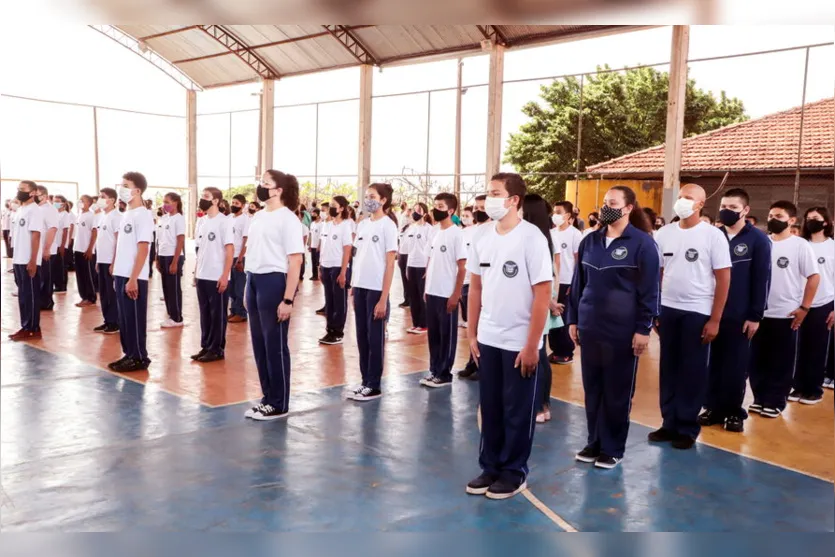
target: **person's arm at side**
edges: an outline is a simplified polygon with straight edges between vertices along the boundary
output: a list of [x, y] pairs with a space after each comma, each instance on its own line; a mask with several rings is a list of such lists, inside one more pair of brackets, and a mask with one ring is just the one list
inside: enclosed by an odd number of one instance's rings
[[139, 274], [144, 270], [145, 261], [149, 255], [150, 247], [150, 241], [142, 241], [137, 243], [137, 254], [131, 271], [131, 275], [125, 287], [125, 290], [129, 298], [136, 300], [139, 294], [138, 281]]
[[542, 338], [548, 311], [548, 304], [551, 294], [552, 283], [547, 281], [532, 286], [534, 298], [531, 310], [531, 320], [525, 345], [517, 357], [515, 367], [521, 368], [522, 377], [530, 377], [535, 373], [539, 360], [539, 344]]
[[234, 245], [230, 243], [225, 246], [225, 258], [224, 267], [220, 278], [217, 284], [219, 293], [222, 293], [226, 291], [234, 257]]
[[58, 228], [53, 226], [48, 229], [46, 234], [46, 238], [44, 244], [43, 257], [44, 265], [48, 262], [50, 258], [51, 245], [54, 243], [54, 239]]
[[749, 340], [755, 335], [763, 318], [770, 286], [771, 268], [771, 244], [766, 237], [755, 244], [751, 269], [751, 306], [743, 326], [743, 332]]
[[34, 277], [37, 272], [39, 248], [40, 248], [41, 232], [39, 231], [31, 231], [31, 248], [30, 246], [31, 253], [29, 262], [27, 265], [27, 271], [30, 278]]
[[[578, 346], [580, 346], [580, 341], [578, 329], [578, 313], [579, 301], [585, 288], [585, 274], [579, 265], [577, 264], [568, 293], [567, 316], [566, 324], [569, 326], [569, 335], [572, 341]], [[581, 244], [578, 254], [580, 257], [584, 251], [584, 246]], [[557, 270], [556, 279], [558, 285], [559, 281], [559, 274]], [[559, 253], [554, 257], [559, 259]]]
[[380, 299], [374, 309], [374, 319], [385, 319], [387, 307], [387, 302], [389, 298], [390, 290], [395, 268], [396, 255], [396, 251], [391, 251], [386, 253], [386, 266], [383, 281], [383, 290], [381, 294]]
[[731, 269], [729, 266], [728, 268], [714, 269], [715, 283], [715, 287], [710, 318], [703, 328], [702, 335], [702, 340], [703, 344], [708, 344], [713, 341], [718, 334], [721, 317], [727, 300], [730, 283]]
[[820, 283], [820, 269], [818, 265], [813, 251], [811, 247], [808, 243], [804, 243], [803, 248], [803, 252], [800, 256], [800, 270], [803, 276], [806, 276], [806, 284], [804, 290], [803, 298], [800, 307], [790, 313], [790, 317], [793, 317], [792, 330], [798, 330], [805, 319], [811, 306]]
[[481, 311], [482, 299], [482, 282], [480, 274], [471, 271], [470, 288], [469, 287], [468, 300], [467, 332], [471, 353], [475, 362], [478, 366], [480, 358], [480, 353], [477, 340], [478, 336], [478, 325]]
[[654, 321], [657, 316], [659, 308], [660, 276], [660, 262], [658, 252], [654, 245], [644, 244], [639, 253], [639, 275], [637, 287], [637, 305], [638, 309], [632, 346], [634, 355], [638, 357], [644, 353], [648, 345], [650, 332]]
[[93, 251], [96, 243], [98, 232], [97, 228], [92, 228], [90, 240], [88, 247], [84, 255], [85, 259], [89, 261], [92, 260], [93, 255]]
[[[286, 285], [283, 299], [290, 300], [294, 300], [298, 285], [303, 258], [304, 256], [302, 252], [292, 254], [288, 255], [288, 271]], [[279, 320], [284, 321], [290, 318], [292, 306], [282, 302], [279, 306]]]
[[114, 267], [117, 255], [115, 247], [118, 245], [118, 232], [117, 232], [115, 233], [114, 234], [114, 250], [113, 259], [110, 265], [109, 270], [109, 274], [113, 277]]
[[63, 259], [66, 247], [68, 243], [69, 228], [62, 228], [61, 233], [62, 237], [61, 242], [58, 248], [58, 252]]
[[347, 270], [351, 257], [353, 246], [350, 244], [343, 246], [343, 254], [342, 258], [340, 274], [337, 278], [338, 285], [342, 288], [346, 288], [347, 276]]

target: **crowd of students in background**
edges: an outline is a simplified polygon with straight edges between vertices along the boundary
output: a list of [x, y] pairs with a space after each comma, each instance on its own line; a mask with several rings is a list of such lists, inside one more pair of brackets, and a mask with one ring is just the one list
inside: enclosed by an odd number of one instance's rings
[[[362, 200], [351, 202], [342, 195], [308, 207], [300, 204], [297, 178], [269, 169], [258, 184], [254, 201], [238, 194], [227, 200], [218, 188], [204, 188], [200, 193], [194, 237], [196, 263], [192, 284], [197, 293], [202, 346], [191, 358], [203, 364], [225, 359], [227, 323], [248, 323], [263, 396], [245, 417], [262, 421], [286, 417], [290, 408], [289, 323], [310, 252], [311, 279], [321, 282], [325, 300], [322, 345], [342, 345], [352, 303], [361, 381], [346, 397], [359, 403], [380, 398], [394, 270], [399, 269], [404, 298], [397, 307], [410, 309], [409, 334], [426, 336], [430, 368], [419, 384], [433, 389], [451, 386], [460, 327], [468, 329], [469, 360], [457, 376], [479, 382], [482, 435], [479, 458], [482, 473], [467, 485], [466, 492], [503, 500], [525, 489], [535, 424], [550, 421], [551, 364], [570, 365], [579, 346], [589, 442], [575, 457], [601, 468], [614, 468], [624, 457], [639, 358], [645, 354], [652, 329], [660, 336], [660, 406], [664, 424], [648, 438], [681, 449], [691, 449], [702, 427], [717, 426], [739, 433], [750, 413], [777, 419], [790, 401], [810, 405], [821, 402], [824, 388], [833, 388], [833, 307], [835, 299], [835, 246], [832, 216], [825, 207], [810, 207], [800, 221], [796, 206], [784, 200], [771, 204], [765, 233], [757, 228], [746, 190], [723, 191], [717, 220], [704, 213], [705, 191], [697, 185], [682, 186], [671, 224], [639, 204], [632, 189], [618, 185], [606, 192], [601, 207], [584, 221], [570, 201], [551, 203], [528, 191], [520, 175], [502, 172], [465, 208], [454, 194], [440, 193], [429, 204], [402, 202], [395, 212], [391, 185], [371, 183]], [[146, 370], [151, 363], [146, 348], [148, 285], [154, 266], [159, 272], [167, 315], [162, 329], [182, 328], [186, 222], [180, 195], [168, 192], [154, 215], [144, 175], [129, 171], [118, 188], [79, 198], [77, 215], [71, 202], [30, 181], [23, 181], [3, 211], [3, 235], [18, 289], [21, 328], [11, 340], [40, 339], [39, 313], [52, 310], [54, 295], [67, 293], [67, 270], [75, 270], [80, 308], [100, 305], [103, 320], [96, 332], [119, 335], [124, 356], [108, 366], [119, 373]], [[755, 402], [742, 408], [748, 380]]]

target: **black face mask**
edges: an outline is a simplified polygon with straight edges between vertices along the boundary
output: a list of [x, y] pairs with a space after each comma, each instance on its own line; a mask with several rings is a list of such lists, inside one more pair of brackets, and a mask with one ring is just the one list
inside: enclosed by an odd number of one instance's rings
[[330, 207], [328, 213], [331, 218], [336, 218], [338, 215], [338, 209], [335, 207]]
[[617, 221], [623, 217], [623, 213], [622, 208], [612, 208], [607, 205], [603, 205], [600, 209], [599, 213], [600, 219], [601, 224], [606, 225], [612, 224]]
[[590, 218], [588, 222], [589, 226], [592, 227], [596, 226], [598, 222], [596, 219], [594, 219]]
[[719, 221], [724, 225], [729, 227], [734, 225], [738, 222], [741, 217], [741, 213], [734, 211], [730, 209], [722, 209], [719, 213]]
[[823, 221], [812, 219], [808, 219], [810, 220], [806, 220], [806, 227], [809, 233], [813, 234], [818, 233], [823, 231], [825, 227], [825, 223]]
[[423, 217], [422, 215], [416, 212], [413, 212], [412, 215], [413, 220], [417, 222], [418, 221], [420, 221]]
[[256, 209], [252, 208], [249, 209], [249, 214], [254, 215], [257, 211]]
[[239, 206], [231, 206], [230, 209], [233, 214], [237, 214], [241, 212], [242, 208]]
[[256, 195], [260, 201], [265, 202], [270, 198], [270, 193], [271, 189], [266, 188], [260, 185], [256, 188]]
[[28, 192], [18, 191], [16, 196], [17, 200], [23, 203], [27, 202], [30, 198], [31, 196], [31, 192]]
[[448, 212], [440, 210], [434, 209], [432, 214], [434, 220], [439, 223], [445, 220], [450, 216]]
[[781, 221], [777, 219], [769, 219], [767, 223], [767, 229], [769, 233], [776, 234], [780, 234], [788, 228], [789, 223], [785, 221]]
[[212, 202], [211, 200], [201, 199], [198, 204], [199, 209], [204, 212], [208, 211], [212, 206]]
[[489, 216], [487, 215], [486, 211], [477, 210], [473, 212], [475, 222], [479, 224], [485, 223], [489, 220]]

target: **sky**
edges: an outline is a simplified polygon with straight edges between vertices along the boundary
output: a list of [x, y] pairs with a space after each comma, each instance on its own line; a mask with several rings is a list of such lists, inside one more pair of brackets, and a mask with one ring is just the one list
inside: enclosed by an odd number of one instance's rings
[[[186, 187], [185, 90], [162, 72], [119, 45], [84, 25], [43, 23], [37, 27], [0, 25], [0, 90], [2, 94], [165, 114], [160, 116], [97, 109], [100, 174], [102, 187], [115, 184], [126, 170], [142, 170], [154, 187]], [[382, 178], [405, 172], [438, 174], [441, 182], [452, 180], [455, 113], [455, 91], [393, 96], [386, 95], [456, 86], [456, 60], [386, 68], [373, 74], [372, 160], [372, 176]], [[309, 180], [355, 182], [357, 169], [359, 70], [348, 69], [281, 80], [277, 83], [274, 166]], [[72, 195], [77, 181], [79, 193], [95, 191], [93, 109], [0, 97], [0, 170], [4, 199], [16, 179], [54, 180], [56, 189]], [[671, 28], [666, 27], [601, 38], [520, 50], [509, 49], [505, 56], [505, 81], [544, 77], [540, 80], [504, 84], [502, 142], [525, 121], [520, 107], [538, 97], [539, 88], [554, 76], [592, 71], [604, 63], [614, 68], [669, 61]], [[258, 132], [258, 83], [198, 93], [198, 184], [223, 187], [251, 182], [256, 165]], [[805, 54], [803, 50], [690, 64], [690, 76], [704, 89], [741, 98], [752, 118], [801, 105]], [[690, 59], [833, 42], [833, 26], [695, 26], [691, 28]], [[463, 60], [462, 173], [481, 174], [485, 170], [488, 57], [477, 55]], [[835, 88], [835, 46], [811, 49], [806, 97], [808, 102], [832, 96]], [[26, 44], [26, 56], [8, 55]], [[477, 177], [464, 176], [465, 187]], [[216, 114], [232, 110], [249, 110], [232, 114]], [[340, 100], [317, 106], [310, 103]]]

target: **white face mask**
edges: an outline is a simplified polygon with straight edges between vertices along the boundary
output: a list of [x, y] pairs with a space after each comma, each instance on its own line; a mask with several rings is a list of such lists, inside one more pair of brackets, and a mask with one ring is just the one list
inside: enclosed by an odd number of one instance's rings
[[510, 210], [504, 205], [508, 198], [487, 197], [485, 201], [485, 211], [492, 220], [498, 221], [505, 217]]
[[564, 223], [564, 215], [560, 214], [553, 214], [551, 218], [553, 224], [558, 227], [563, 225]]
[[131, 201], [132, 197], [132, 190], [123, 186], [119, 188], [118, 196], [119, 194], [119, 200], [127, 204]]
[[462, 219], [462, 223], [466, 226], [471, 226], [473, 223], [473, 219], [470, 217], [463, 217]]
[[104, 198], [99, 198], [96, 204], [98, 208], [105, 209], [107, 206], [107, 200]]
[[695, 202], [691, 200], [684, 198], [679, 198], [675, 203], [673, 208], [676, 215], [682, 219], [686, 219], [694, 214], [694, 208]]

